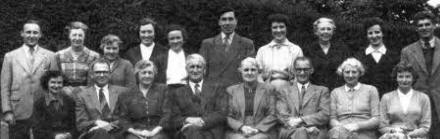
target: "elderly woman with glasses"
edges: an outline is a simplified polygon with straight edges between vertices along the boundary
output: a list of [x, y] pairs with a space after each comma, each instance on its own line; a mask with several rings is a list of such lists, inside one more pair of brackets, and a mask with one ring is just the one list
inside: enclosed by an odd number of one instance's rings
[[229, 101], [229, 109], [227, 118], [227, 122], [230, 128], [226, 134], [226, 139], [266, 139], [273, 138], [276, 132], [273, 127], [277, 122], [275, 115], [275, 90], [272, 85], [258, 82], [257, 80], [259, 72], [259, 65], [256, 59], [252, 58], [246, 58], [241, 63], [239, 70], [242, 76], [244, 82], [240, 84], [231, 86], [227, 88], [227, 91], [230, 96]]
[[353, 138], [368, 139], [377, 139], [376, 133], [379, 122], [379, 96], [376, 87], [361, 83], [357, 80], [366, 72], [361, 62], [354, 58], [347, 58], [338, 68], [337, 73], [343, 77], [345, 81], [345, 85], [334, 89], [331, 93], [330, 120], [331, 129], [329, 133], [331, 139], [349, 139]]
[[117, 107], [117, 115], [120, 116], [123, 129], [126, 130], [125, 139], [168, 139], [169, 137], [164, 133], [164, 129], [168, 127], [168, 123], [169, 115], [171, 110], [167, 107], [167, 89], [166, 85], [155, 83], [155, 77], [158, 71], [153, 62], [148, 60], [141, 60], [135, 64], [134, 72], [136, 77], [137, 85], [131, 89], [130, 93], [125, 94], [119, 97]]
[[119, 56], [119, 53], [120, 47], [122, 43], [121, 39], [117, 36], [112, 34], [108, 34], [102, 38], [100, 48], [102, 49], [103, 53], [103, 58], [109, 61], [110, 63], [110, 70], [111, 72], [109, 84], [117, 85], [129, 88], [135, 86], [135, 77], [133, 73], [133, 66], [129, 61], [124, 59]]
[[428, 138], [428, 132], [431, 126], [431, 108], [429, 96], [419, 91], [413, 89], [413, 84], [416, 79], [417, 81], [417, 73], [413, 70], [412, 66], [406, 63], [401, 63], [396, 65], [392, 73], [393, 76], [397, 81], [398, 86], [396, 90], [386, 93], [382, 98], [380, 105], [380, 125], [379, 131], [383, 134], [381, 139], [405, 139], [409, 138], [426, 139]]

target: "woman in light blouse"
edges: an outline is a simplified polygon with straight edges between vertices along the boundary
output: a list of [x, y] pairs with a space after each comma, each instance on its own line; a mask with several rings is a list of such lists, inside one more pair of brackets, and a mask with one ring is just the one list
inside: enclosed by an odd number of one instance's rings
[[409, 64], [403, 63], [399, 63], [393, 70], [393, 76], [397, 81], [398, 87], [396, 90], [386, 93], [382, 98], [380, 105], [380, 126], [379, 131], [383, 134], [381, 139], [402, 139], [409, 138], [426, 139], [431, 125], [431, 110], [429, 97], [425, 94], [421, 92], [412, 89], [412, 85], [417, 78], [417, 74]]
[[373, 86], [361, 83], [357, 80], [366, 72], [361, 62], [354, 58], [347, 58], [338, 68], [337, 73], [343, 77], [345, 81], [345, 85], [334, 89], [331, 93], [331, 108], [330, 121], [331, 129], [329, 133], [331, 139], [344, 139], [348, 138], [367, 139], [377, 139], [376, 131], [379, 124], [379, 98], [377, 89]]

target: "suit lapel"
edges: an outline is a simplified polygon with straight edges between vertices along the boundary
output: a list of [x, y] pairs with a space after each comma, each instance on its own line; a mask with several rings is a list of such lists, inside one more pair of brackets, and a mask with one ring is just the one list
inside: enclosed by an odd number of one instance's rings
[[95, 106], [96, 109], [101, 113], [102, 113], [98, 97], [96, 92], [96, 88], [93, 86], [88, 88], [87, 89], [87, 93], [89, 97], [88, 96], [89, 101], [87, 101], [91, 103], [91, 105]]
[[419, 41], [415, 44], [418, 46], [414, 47], [413, 51], [414, 55], [414, 56], [417, 62], [422, 69], [425, 73], [429, 73], [427, 69], [425, 60], [424, 55], [422, 51], [422, 45], [420, 41]]
[[117, 69], [120, 64], [121, 60], [119, 57], [118, 59], [114, 61], [111, 71], [112, 73]]
[[110, 109], [112, 113], [115, 107], [116, 103], [116, 102], [118, 98], [118, 93], [120, 92], [116, 92], [120, 90], [115, 90], [115, 88], [113, 86], [109, 85], [109, 99]]
[[308, 103], [308, 101], [312, 98], [313, 98], [314, 95], [316, 91], [316, 87], [310, 83], [308, 88], [306, 88], [306, 93], [302, 96], [304, 96], [303, 99], [302, 103], [303, 102], [304, 103], [300, 106], [303, 107]]
[[291, 87], [289, 95], [290, 95], [291, 101], [293, 101], [293, 104], [296, 110], [296, 112], [299, 112], [299, 105], [300, 107], [298, 95], [299, 95], [299, 90], [297, 86], [296, 87], [296, 83], [292, 84], [294, 85], [290, 85], [293, 87]]
[[245, 96], [244, 94], [245, 92], [243, 84], [241, 84], [237, 87], [239, 88], [235, 88], [238, 89], [233, 91], [237, 96], [238, 94], [237, 98], [236, 102], [237, 102], [239, 107], [241, 116], [244, 117], [245, 115]]
[[26, 52], [24, 48], [22, 47], [24, 46], [22, 46], [19, 51], [21, 52], [18, 53], [20, 58], [17, 58], [19, 66], [20, 64], [21, 66], [24, 70], [25, 71], [28, 73], [31, 73], [32, 70], [30, 66], [31, 66], [30, 62], [27, 57], [26, 54]]
[[38, 51], [35, 52], [34, 57], [34, 62], [32, 68], [32, 73], [35, 73], [38, 68], [42, 63], [45, 58], [45, 54], [39, 49], [43, 49], [42, 48], [38, 48]]
[[140, 47], [141, 47], [140, 44], [136, 47], [135, 46], [135, 51], [133, 51], [133, 54], [132, 54], [134, 62], [133, 65], [135, 65], [138, 61], [142, 60], [142, 55]]
[[261, 101], [263, 95], [265, 91], [265, 88], [263, 88], [263, 84], [259, 83], [258, 82], [257, 86], [254, 99], [254, 102], [253, 107], [254, 105], [253, 112], [253, 116], [254, 118], [256, 114], [259, 107], [259, 105]]
[[436, 36], [435, 39], [435, 50], [433, 56], [433, 63], [431, 73], [431, 75], [433, 75], [437, 69], [440, 63], [440, 41]]

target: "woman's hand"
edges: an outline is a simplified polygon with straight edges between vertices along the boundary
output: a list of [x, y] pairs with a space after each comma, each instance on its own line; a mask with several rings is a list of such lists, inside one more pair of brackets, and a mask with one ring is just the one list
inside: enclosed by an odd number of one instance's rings
[[343, 127], [351, 132], [356, 131], [360, 128], [359, 127], [357, 124], [351, 123], [349, 124], [343, 125]]

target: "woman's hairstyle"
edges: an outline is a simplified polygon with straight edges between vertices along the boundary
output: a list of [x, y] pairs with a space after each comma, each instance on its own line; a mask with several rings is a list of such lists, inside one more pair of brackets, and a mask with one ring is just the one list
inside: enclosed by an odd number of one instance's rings
[[365, 69], [362, 63], [358, 60], [355, 58], [352, 57], [348, 58], [338, 67], [337, 72], [338, 75], [343, 76], [343, 73], [345, 69], [349, 66], [355, 67], [360, 73], [360, 76], [364, 75], [365, 71]]
[[280, 23], [284, 23], [286, 26], [286, 27], [290, 24], [288, 16], [284, 14], [276, 13], [278, 14], [272, 14], [268, 16], [268, 21], [270, 22], [268, 22], [271, 27], [272, 23], [276, 22]]
[[188, 36], [187, 37], [187, 33], [184, 27], [180, 25], [174, 24], [170, 24], [172, 25], [169, 25], [166, 31], [166, 38], [168, 41], [168, 34], [173, 31], [181, 31], [182, 35], [184, 41], [187, 40]]
[[378, 17], [370, 17], [372, 18], [368, 18], [363, 21], [363, 28], [366, 33], [367, 31], [367, 30], [373, 26], [378, 25], [381, 27], [382, 32], [384, 32], [384, 21]]
[[86, 33], [88, 29], [88, 26], [82, 22], [78, 21], [73, 21], [75, 22], [70, 22], [68, 26], [67, 25], [65, 29], [67, 29], [70, 34], [70, 31], [73, 29], [81, 29], [85, 32], [83, 33]]
[[397, 74], [399, 73], [406, 72], [410, 72], [412, 74], [414, 83], [418, 78], [418, 74], [416, 72], [412, 67], [412, 65], [404, 61], [402, 62], [397, 64], [393, 69], [391, 76], [394, 80], [395, 79], [397, 78]]
[[156, 66], [152, 61], [148, 60], [141, 60], [137, 62], [134, 67], [134, 72], [137, 83], [139, 83], [138, 75], [140, 71], [146, 68], [151, 67], [153, 68], [153, 72], [155, 76], [156, 74], [157, 76], [158, 70]]
[[191, 62], [196, 61], [200, 61], [205, 68], [206, 66], [206, 61], [202, 55], [198, 54], [195, 53], [195, 54], [188, 55], [186, 58], [186, 65], [187, 65]]
[[100, 45], [100, 49], [104, 49], [104, 47], [108, 45], [112, 45], [115, 41], [116, 42], [118, 43], [118, 47], [119, 46], [123, 43], [121, 39], [116, 35], [112, 34], [109, 34], [105, 36], [101, 39]]
[[50, 80], [50, 79], [60, 77], [64, 78], [63, 79], [63, 80], [67, 79], [62, 73], [61, 71], [55, 70], [51, 70], [47, 71], [41, 76], [40, 81], [40, 85], [44, 90], [48, 90], [48, 84]]
[[251, 57], [249, 57], [245, 58], [244, 60], [242, 60], [240, 65], [238, 69], [240, 72], [242, 69], [244, 64], [248, 63], [251, 64], [251, 65], [256, 67], [259, 72], [261, 71], [261, 68], [256, 59]]
[[313, 28], [315, 32], [318, 30], [318, 25], [322, 23], [328, 23], [332, 25], [333, 30], [336, 30], [336, 26], [334, 20], [330, 18], [324, 17], [322, 17], [313, 22]]

